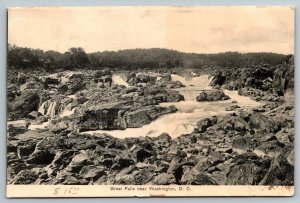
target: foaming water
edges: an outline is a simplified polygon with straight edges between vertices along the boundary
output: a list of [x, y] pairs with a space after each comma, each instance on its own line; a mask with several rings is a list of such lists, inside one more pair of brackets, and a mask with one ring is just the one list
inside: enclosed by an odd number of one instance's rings
[[201, 89], [212, 89], [209, 86], [210, 83], [213, 78], [213, 77], [208, 78], [210, 77], [207, 75], [202, 75], [198, 77], [190, 77], [186, 78], [175, 74], [171, 74], [171, 79], [174, 81], [178, 81], [185, 85], [186, 87], [190, 86], [194, 86]]
[[45, 122], [44, 122], [40, 124], [33, 124], [29, 125], [28, 129], [31, 130], [39, 129], [43, 129], [47, 127], [49, 125], [49, 121]]
[[209, 84], [211, 80], [208, 75], [204, 75], [187, 79], [172, 73], [172, 81], [179, 81], [185, 85], [186, 87], [176, 89], [185, 97], [185, 101], [169, 103], [161, 103], [160, 106], [166, 107], [172, 105], [176, 106], [178, 112], [171, 114], [163, 115], [151, 123], [140, 128], [128, 128], [124, 130], [118, 130], [108, 131], [102, 130], [83, 132], [91, 134], [100, 133], [106, 133], [119, 138], [146, 136], [154, 137], [163, 133], [167, 133], [174, 138], [184, 134], [192, 133], [197, 123], [200, 119], [215, 115], [226, 114], [225, 107], [231, 104], [233, 100], [237, 101], [237, 104], [243, 107], [256, 107], [261, 104], [251, 99], [250, 98], [238, 95], [238, 91], [230, 91], [226, 90], [224, 91], [231, 99], [223, 101], [205, 102], [197, 102], [195, 98], [198, 96], [200, 91], [206, 89], [210, 89]]
[[122, 85], [126, 86], [127, 87], [130, 85], [119, 75], [113, 75], [112, 78], [113, 84]]
[[71, 104], [70, 104], [65, 107], [64, 108], [59, 114], [60, 117], [70, 116], [70, 115], [74, 114], [76, 108], [73, 108], [73, 110]]

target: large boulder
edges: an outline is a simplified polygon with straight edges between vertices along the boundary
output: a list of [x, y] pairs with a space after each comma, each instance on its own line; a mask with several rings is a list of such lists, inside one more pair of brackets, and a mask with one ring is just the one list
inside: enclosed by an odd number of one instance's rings
[[18, 134], [21, 134], [27, 131], [30, 124], [28, 121], [24, 120], [19, 120], [17, 121], [11, 121], [7, 123], [7, 133], [8, 133], [10, 137], [14, 136]]
[[284, 63], [280, 65], [279, 64], [274, 72], [273, 81], [273, 86], [274, 90], [278, 95], [282, 96], [285, 92], [287, 89], [291, 89], [293, 92], [294, 86], [294, 57], [290, 57], [288, 64]]
[[234, 165], [231, 168], [227, 176], [227, 180], [226, 184], [231, 185], [258, 185], [260, 182], [264, 177], [268, 170], [270, 166], [270, 161], [271, 160], [267, 159], [260, 158], [253, 153], [247, 153], [236, 156], [233, 161]]
[[226, 100], [230, 99], [230, 97], [226, 95], [225, 94], [222, 90], [218, 90], [214, 89], [215, 90], [202, 90], [198, 96], [197, 95], [196, 100], [200, 102], [201, 101], [211, 101]]
[[226, 79], [226, 76], [220, 71], [216, 73], [215, 73], [211, 82], [210, 83], [211, 86], [215, 86], [219, 85], [217, 86], [222, 86], [224, 83]]
[[143, 169], [133, 171], [132, 173], [124, 175], [118, 179], [117, 178], [116, 184], [129, 185], [144, 185], [151, 181], [153, 178], [155, 174], [153, 169], [151, 168], [141, 168]]
[[142, 127], [142, 126], [150, 123], [160, 116], [165, 114], [172, 113], [176, 112], [177, 111], [176, 107], [172, 106], [168, 107], [152, 106], [148, 106], [150, 107], [143, 107], [134, 111], [125, 112], [127, 113], [125, 115], [126, 119], [127, 127], [135, 128]]
[[212, 126], [217, 123], [218, 118], [217, 117], [213, 117], [211, 118], [205, 118], [197, 122], [197, 126], [194, 131], [197, 132], [204, 133], [207, 129], [208, 128]]
[[80, 131], [89, 130], [95, 130], [104, 129], [108, 130], [119, 129], [126, 129], [127, 125], [125, 120], [123, 116], [125, 112], [131, 108], [132, 102], [130, 101], [120, 101], [118, 102], [102, 104], [91, 106], [86, 110], [85, 111], [81, 119], [80, 125], [79, 128]]
[[260, 113], [255, 113], [257, 114], [253, 114], [250, 118], [250, 127], [253, 128], [261, 130], [265, 130], [265, 131], [274, 133], [278, 132], [281, 128], [280, 124], [272, 118], [271, 117]]
[[14, 120], [15, 120], [26, 117], [30, 112], [35, 111], [37, 110], [40, 102], [40, 98], [37, 90], [24, 90], [21, 95], [17, 97], [12, 101], [8, 103], [8, 115], [9, 119]]

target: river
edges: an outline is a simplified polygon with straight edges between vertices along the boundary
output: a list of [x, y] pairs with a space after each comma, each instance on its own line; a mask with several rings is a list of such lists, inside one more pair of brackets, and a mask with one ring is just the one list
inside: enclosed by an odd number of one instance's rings
[[[225, 101], [203, 102], [197, 102], [196, 98], [201, 90], [212, 89], [209, 85], [211, 78], [207, 75], [196, 77], [185, 78], [178, 75], [172, 74], [171, 76], [173, 81], [179, 81], [186, 86], [184, 87], [176, 89], [185, 97], [185, 101], [170, 103], [161, 103], [160, 106], [167, 106], [174, 105], [179, 110], [176, 113], [164, 115], [160, 117], [151, 123], [140, 128], [128, 128], [124, 130], [113, 130], [109, 131], [105, 130], [90, 131], [84, 132], [89, 134], [102, 133], [106, 133], [119, 138], [131, 137], [148, 136], [154, 137], [167, 132], [173, 139], [183, 134], [187, 134], [192, 133], [198, 121], [203, 118], [215, 115], [225, 114], [230, 112], [225, 111], [225, 107], [231, 104], [234, 99], [240, 107], [248, 107], [253, 108], [262, 104], [247, 97], [238, 95], [238, 91], [234, 91], [224, 90], [224, 93], [230, 97], [231, 99]], [[121, 77], [117, 77], [115, 83], [125, 84]]]

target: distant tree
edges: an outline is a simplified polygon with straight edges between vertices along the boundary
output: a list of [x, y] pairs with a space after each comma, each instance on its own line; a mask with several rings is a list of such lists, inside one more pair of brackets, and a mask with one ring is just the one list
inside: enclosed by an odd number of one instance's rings
[[79, 48], [72, 47], [74, 48], [70, 48], [67, 52], [64, 53], [64, 58], [65, 68], [67, 69], [71, 69], [84, 68], [90, 65], [90, 62], [88, 57], [86, 53], [83, 48], [79, 47]]
[[43, 56], [43, 51], [39, 50], [35, 50], [28, 48], [22, 48], [12, 45], [8, 45], [8, 53], [7, 57], [8, 65], [17, 68], [29, 69], [30, 68], [37, 68], [43, 66], [43, 60], [41, 56]]
[[10, 44], [8, 46], [8, 65], [12, 67], [28, 69], [29, 68], [42, 68], [54, 71], [57, 69], [83, 69], [87, 68], [100, 69], [107, 68], [129, 69], [133, 70], [138, 69], [170, 68], [181, 67], [186, 68], [205, 69], [209, 70], [213, 67], [226, 68], [244, 67], [250, 69], [256, 65], [267, 64], [274, 66], [282, 63], [282, 61], [287, 60], [292, 56], [288, 55], [271, 53], [247, 53], [229, 52], [213, 54], [207, 54], [185, 53], [173, 50], [157, 48], [145, 49], [129, 49], [117, 51], [110, 51], [96, 52], [87, 54], [83, 48], [77, 47], [71, 48], [63, 54], [52, 50], [44, 52], [42, 50], [18, 47]]

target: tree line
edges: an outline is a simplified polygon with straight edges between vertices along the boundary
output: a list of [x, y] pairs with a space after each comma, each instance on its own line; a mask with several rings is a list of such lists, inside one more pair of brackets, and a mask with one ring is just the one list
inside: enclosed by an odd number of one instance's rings
[[272, 53], [261, 52], [259, 53], [250, 53], [228, 52], [213, 54], [207, 54], [185, 53], [173, 50], [159, 48], [143, 49], [129, 49], [117, 51], [107, 51], [90, 53], [86, 53], [82, 47], [74, 47], [63, 53], [51, 50], [49, 51], [45, 51], [38, 49], [25, 48], [9, 44], [7, 59], [8, 67], [12, 67], [16, 69], [45, 69], [51, 71], [59, 69], [71, 70], [80, 69], [92, 69], [115, 68], [120, 69], [157, 68], [176, 68], [180, 67], [187, 68], [200, 69], [204, 67], [214, 66], [225, 67], [250, 67], [254, 65], [262, 64], [277, 65], [288, 59], [292, 55], [287, 55]]

